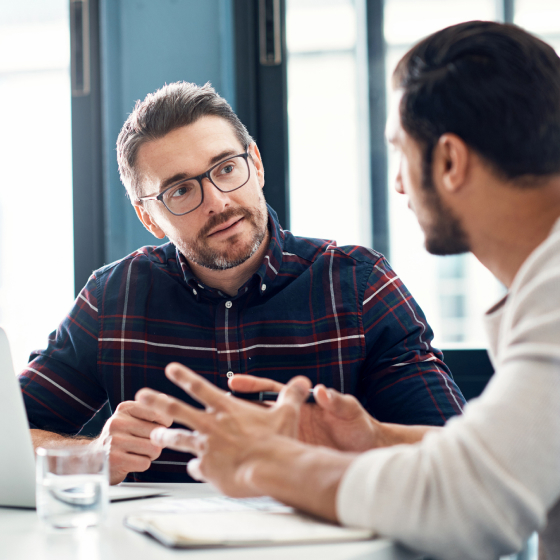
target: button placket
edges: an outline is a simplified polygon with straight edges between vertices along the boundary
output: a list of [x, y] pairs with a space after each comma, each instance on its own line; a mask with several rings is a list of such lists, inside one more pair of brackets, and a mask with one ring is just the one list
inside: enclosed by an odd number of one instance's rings
[[[239, 345], [238, 312], [239, 306], [236, 301], [226, 300], [218, 304], [218, 311], [216, 317], [216, 338], [218, 353], [219, 371], [221, 375], [230, 378], [236, 373], [240, 373], [239, 358]], [[221, 384], [227, 385], [227, 379], [222, 378]]]

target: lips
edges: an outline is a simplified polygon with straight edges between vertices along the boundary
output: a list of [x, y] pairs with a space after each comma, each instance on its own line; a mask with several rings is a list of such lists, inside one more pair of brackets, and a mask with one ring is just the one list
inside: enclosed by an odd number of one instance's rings
[[214, 235], [225, 231], [236, 225], [239, 222], [244, 219], [244, 216], [235, 216], [235, 217], [223, 223], [218, 226], [207, 235], [210, 237]]

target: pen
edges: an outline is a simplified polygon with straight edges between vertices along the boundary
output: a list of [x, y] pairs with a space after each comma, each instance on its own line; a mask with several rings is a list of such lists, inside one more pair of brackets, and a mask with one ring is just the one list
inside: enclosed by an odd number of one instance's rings
[[[245, 400], [259, 402], [272, 401], [276, 401], [278, 397], [279, 393], [273, 391], [251, 392], [244, 392], [232, 391], [228, 393], [237, 398]], [[309, 395], [306, 401], [308, 403], [315, 403], [315, 401], [312, 388], [309, 391]]]

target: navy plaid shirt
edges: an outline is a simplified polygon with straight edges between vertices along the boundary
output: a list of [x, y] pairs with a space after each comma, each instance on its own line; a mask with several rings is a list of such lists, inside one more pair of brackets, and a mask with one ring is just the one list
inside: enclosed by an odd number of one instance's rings
[[[269, 207], [270, 245], [259, 269], [234, 298], [204, 285], [193, 274], [187, 262], [171, 242], [158, 247], [144, 247], [121, 260], [95, 271], [81, 292], [69, 314], [49, 339], [47, 349], [33, 353], [30, 362], [19, 378], [31, 427], [73, 435], [108, 401], [113, 412], [121, 401], [132, 400], [140, 388], [149, 387], [193, 402], [165, 377], [163, 369], [171, 361], [181, 362], [225, 390], [230, 372], [251, 374], [286, 382], [298, 373], [342, 392], [356, 395], [371, 414], [381, 421], [409, 424], [443, 425], [448, 418], [461, 412], [464, 400], [438, 350], [431, 347], [432, 332], [420, 308], [381, 254], [358, 246], [337, 247], [332, 241], [297, 237], [282, 229], [273, 210]], [[146, 481], [190, 481], [184, 469], [189, 456], [166, 449], [146, 473], [132, 473], [127, 480]]]

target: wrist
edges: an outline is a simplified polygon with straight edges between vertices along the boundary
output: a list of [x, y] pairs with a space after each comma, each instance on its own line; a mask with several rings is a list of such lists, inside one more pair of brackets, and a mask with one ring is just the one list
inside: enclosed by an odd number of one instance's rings
[[261, 495], [268, 495], [272, 496], [276, 489], [277, 483], [281, 484], [284, 479], [283, 473], [290, 468], [290, 460], [297, 452], [298, 445], [292, 445], [301, 443], [294, 439], [281, 436], [274, 436], [260, 442], [258, 446], [253, 446], [251, 456], [246, 462], [243, 475], [245, 484]]
[[402, 435], [398, 429], [398, 425], [384, 422], [380, 422], [378, 427], [380, 435], [378, 439], [379, 443], [377, 447], [386, 447], [402, 443]]
[[379, 447], [384, 447], [401, 444], [411, 444], [416, 443], [422, 440], [425, 434], [431, 431], [435, 431], [441, 429], [441, 428], [435, 426], [413, 425], [406, 425], [387, 423], [380, 423], [380, 430], [381, 434], [380, 439], [383, 443]]
[[260, 446], [259, 453], [251, 462], [247, 474], [247, 482], [257, 495], [268, 495], [286, 504], [311, 514], [337, 522], [336, 507], [336, 494], [344, 473], [358, 454], [335, 451], [329, 448], [311, 445], [283, 436], [276, 436]]

